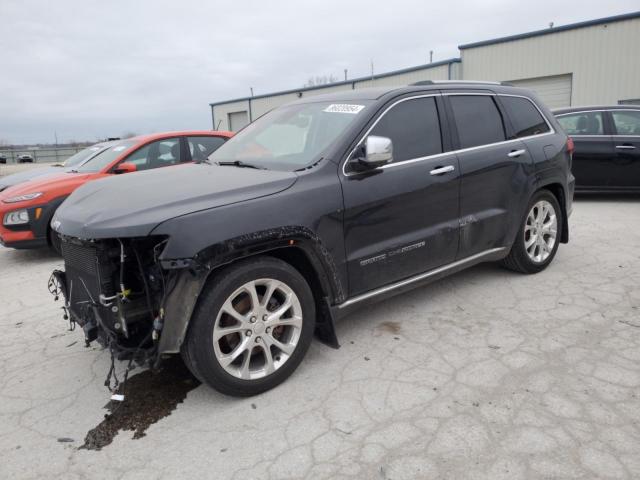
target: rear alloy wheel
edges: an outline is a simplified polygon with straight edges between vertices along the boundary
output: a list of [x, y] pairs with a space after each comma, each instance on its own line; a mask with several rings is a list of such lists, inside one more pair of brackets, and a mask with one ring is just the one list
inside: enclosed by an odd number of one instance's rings
[[526, 273], [537, 273], [546, 268], [552, 261], [557, 251], [559, 244], [559, 235], [563, 227], [563, 217], [558, 201], [552, 193], [546, 190], [536, 192], [530, 202], [520, 230], [509, 254], [502, 262], [503, 266], [515, 271]]
[[525, 250], [533, 263], [540, 264], [544, 263], [553, 251], [557, 240], [557, 232], [558, 222], [557, 215], [553, 206], [546, 200], [539, 200], [531, 209], [525, 222], [524, 233]]
[[197, 376], [216, 389], [229, 395], [246, 396], [253, 395], [274, 387], [287, 378], [302, 360], [311, 342], [315, 321], [315, 308], [312, 294], [304, 278], [289, 264], [274, 258], [263, 257], [252, 261], [241, 262], [218, 275], [208, 284], [212, 286], [203, 294], [193, 318], [186, 344], [188, 364]]

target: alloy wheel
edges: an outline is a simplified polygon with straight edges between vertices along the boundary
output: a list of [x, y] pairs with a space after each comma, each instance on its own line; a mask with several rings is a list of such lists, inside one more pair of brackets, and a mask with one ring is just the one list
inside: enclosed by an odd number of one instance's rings
[[294, 291], [287, 284], [274, 279], [264, 278], [248, 282], [237, 289], [227, 298], [217, 315], [213, 331], [213, 342], [216, 359], [224, 370], [235, 377], [246, 380], [253, 380], [263, 378], [273, 373], [285, 364], [295, 350], [300, 338], [303, 321], [301, 304]]
[[555, 209], [551, 203], [546, 200], [541, 200], [535, 203], [528, 214], [524, 229], [524, 235], [525, 249], [529, 257], [534, 263], [539, 264], [544, 263], [553, 251], [557, 240], [557, 235], [558, 221]]

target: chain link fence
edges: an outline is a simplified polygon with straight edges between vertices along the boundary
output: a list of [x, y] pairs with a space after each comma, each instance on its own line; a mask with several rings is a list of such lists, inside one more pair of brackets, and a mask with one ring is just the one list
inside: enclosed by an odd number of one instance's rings
[[25, 163], [62, 163], [68, 158], [86, 147], [84, 146], [76, 147], [47, 148], [29, 149], [0, 149], [0, 163], [8, 164]]

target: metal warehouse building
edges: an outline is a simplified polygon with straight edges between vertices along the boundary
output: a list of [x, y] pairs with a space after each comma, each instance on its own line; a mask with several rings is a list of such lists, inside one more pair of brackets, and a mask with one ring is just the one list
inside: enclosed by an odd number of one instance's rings
[[376, 86], [406, 85], [421, 80], [475, 80], [508, 81], [514, 85], [531, 88], [552, 108], [574, 105], [613, 104], [640, 104], [640, 12], [605, 18], [468, 44], [459, 46], [461, 57], [376, 75], [316, 87], [300, 88], [268, 94], [211, 103], [213, 128], [236, 131], [273, 108], [299, 98], [344, 90]]

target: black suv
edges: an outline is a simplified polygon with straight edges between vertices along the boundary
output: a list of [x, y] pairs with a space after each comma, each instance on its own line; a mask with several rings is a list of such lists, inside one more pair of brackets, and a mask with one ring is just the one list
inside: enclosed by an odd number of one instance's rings
[[554, 110], [554, 114], [565, 131], [574, 140], [573, 170], [576, 180], [576, 192], [640, 192], [640, 106], [630, 106], [616, 105], [611, 106], [575, 107]]
[[146, 357], [155, 363], [166, 354], [180, 353], [195, 376], [220, 391], [231, 395], [252, 395], [273, 387], [290, 375], [303, 358], [315, 333], [325, 343], [338, 347], [333, 321], [366, 302], [379, 300], [482, 262], [501, 261], [507, 268], [526, 273], [541, 272], [553, 259], [560, 242], [567, 242], [573, 193], [570, 142], [551, 114], [530, 91], [497, 84], [427, 82], [402, 88], [366, 89], [314, 97], [279, 107], [250, 124], [209, 157], [208, 162], [94, 181], [76, 190], [58, 210], [51, 224], [61, 237], [66, 272], [55, 271], [49, 288], [63, 294], [72, 319], [83, 327], [87, 342], [97, 339], [120, 353]]

